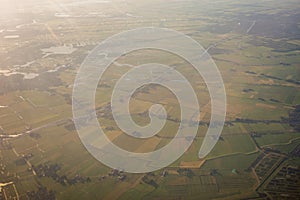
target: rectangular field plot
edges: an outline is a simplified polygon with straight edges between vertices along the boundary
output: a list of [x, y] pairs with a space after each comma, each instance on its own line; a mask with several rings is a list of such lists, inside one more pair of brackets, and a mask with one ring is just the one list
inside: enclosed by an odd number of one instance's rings
[[257, 142], [261, 147], [266, 146], [280, 145], [289, 144], [294, 140], [298, 138], [299, 140], [300, 138], [300, 133], [293, 133], [285, 132], [287, 133], [274, 134], [270, 133], [261, 135], [259, 137], [255, 137], [255, 139]]
[[50, 107], [62, 104], [64, 101], [63, 97], [53, 93], [36, 91], [27, 91], [20, 93], [20, 97], [21, 96], [34, 107]]
[[12, 112], [11, 110], [7, 110], [6, 114], [1, 115], [0, 118], [0, 127], [1, 125], [0, 131], [7, 135], [12, 134], [18, 134], [26, 130], [26, 125], [21, 115], [17, 113]]
[[223, 136], [221, 140], [219, 139], [216, 145], [213, 150], [209, 153], [208, 158], [212, 158], [230, 154], [243, 153], [248, 153], [256, 151], [256, 149], [255, 145], [252, 140], [250, 136], [246, 134], [241, 134], [243, 135], [237, 135]]
[[226, 156], [218, 158], [206, 160], [201, 169], [206, 170], [210, 170], [214, 168], [221, 169], [230, 170], [234, 169], [241, 170], [247, 169], [256, 158], [258, 157], [259, 153], [254, 153], [252, 154], [241, 154]]

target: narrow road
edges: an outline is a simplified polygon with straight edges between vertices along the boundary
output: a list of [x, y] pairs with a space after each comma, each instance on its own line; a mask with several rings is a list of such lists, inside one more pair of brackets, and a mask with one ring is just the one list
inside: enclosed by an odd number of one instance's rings
[[[32, 164], [26, 159], [25, 158], [26, 164], [27, 164], [29, 168], [31, 168], [33, 175], [37, 176], [35, 175], [37, 175], [33, 168], [32, 169]], [[14, 149], [16, 148], [12, 148], [13, 151], [17, 157], [20, 157], [19, 153]]]
[[17, 190], [15, 184], [13, 184], [14, 189], [16, 194], [17, 200], [19, 200], [19, 195]]

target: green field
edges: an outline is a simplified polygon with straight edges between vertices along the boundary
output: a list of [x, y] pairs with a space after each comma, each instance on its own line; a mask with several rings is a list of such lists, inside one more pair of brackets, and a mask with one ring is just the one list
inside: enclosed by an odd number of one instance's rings
[[[299, 119], [290, 117], [300, 103], [300, 44], [298, 19], [300, 11], [299, 2], [295, 0], [254, 1], [246, 2], [235, 0], [213, 1], [182, 0], [174, 1], [155, 0], [151, 1], [126, 0], [84, 1], [70, 0], [37, 2], [31, 0], [24, 2], [13, 1], [3, 5], [0, 17], [0, 199], [43, 199], [47, 200], [82, 199], [118, 199], [122, 200], [157, 199], [218, 199], [222, 200], [243, 199], [279, 199], [269, 185], [275, 177], [286, 177], [278, 172], [286, 166], [299, 167], [299, 150], [300, 146]], [[205, 158], [199, 159], [198, 154], [209, 125], [211, 114], [211, 104], [209, 91], [204, 80], [187, 60], [171, 53], [155, 49], [146, 49], [134, 51], [123, 55], [112, 63], [99, 82], [95, 95], [95, 107], [99, 122], [107, 137], [116, 145], [128, 151], [139, 153], [150, 152], [161, 148], [170, 143], [176, 134], [180, 125], [181, 117], [180, 105], [175, 95], [167, 88], [153, 84], [149, 84], [138, 89], [131, 98], [129, 108], [133, 121], [141, 126], [145, 126], [151, 122], [147, 112], [154, 103], [164, 105], [168, 117], [165, 126], [153, 137], [142, 139], [130, 136], [120, 130], [112, 116], [110, 102], [114, 86], [121, 77], [133, 67], [148, 63], [158, 63], [171, 66], [188, 79], [194, 90], [199, 102], [200, 116], [193, 116], [200, 121], [197, 134], [191, 145], [184, 154], [169, 166], [151, 173], [134, 174], [124, 172], [120, 169], [114, 170], [95, 159], [86, 149], [79, 138], [72, 117], [72, 94], [77, 73], [86, 56], [101, 42], [114, 34], [141, 27], [156, 27], [173, 29], [185, 34], [200, 43], [211, 56], [221, 73], [226, 91], [227, 103], [225, 125], [221, 135], [213, 149]], [[60, 48], [47, 54], [44, 49]], [[291, 180], [298, 181], [297, 177], [291, 176]], [[64, 52], [64, 48], [71, 49], [71, 52]]]

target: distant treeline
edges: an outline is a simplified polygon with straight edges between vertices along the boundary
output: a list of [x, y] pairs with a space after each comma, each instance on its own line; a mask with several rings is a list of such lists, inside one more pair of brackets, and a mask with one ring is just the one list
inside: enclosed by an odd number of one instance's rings
[[[260, 74], [259, 75], [263, 77], [268, 78], [275, 80], [284, 81], [290, 83], [297, 84], [295, 85], [300, 85], [300, 81], [291, 79], [285, 79], [278, 77], [269, 75], [262, 73]], [[250, 74], [257, 75], [257, 73], [252, 71], [245, 71], [245, 73]]]
[[52, 179], [58, 183], [59, 183], [64, 186], [69, 185], [73, 185], [79, 183], [81, 183], [82, 184], [91, 182], [91, 180], [89, 177], [85, 177], [81, 176], [78, 174], [74, 177], [71, 178], [66, 176], [67, 175], [58, 175], [58, 172], [61, 168], [61, 166], [57, 164], [40, 164], [37, 166], [32, 166], [33, 169], [36, 173], [39, 178], [46, 177], [52, 178]]
[[295, 129], [293, 130], [300, 131], [300, 105], [296, 105], [294, 110], [289, 113], [289, 117], [288, 121], [289, 125], [293, 127]]
[[56, 199], [55, 194], [56, 193], [52, 190], [50, 190], [45, 187], [41, 185], [39, 185], [38, 188], [38, 190], [34, 191], [27, 191], [27, 193], [26, 194], [29, 199], [34, 200], [54, 200]]
[[[289, 117], [288, 118], [284, 117], [280, 117], [282, 118], [278, 120], [263, 120], [253, 119], [241, 118], [237, 118], [234, 120], [225, 122], [225, 126], [232, 126], [236, 123], [255, 124], [259, 123], [270, 124], [288, 124], [296, 131], [300, 131], [300, 105], [296, 105], [294, 109], [289, 113]], [[208, 126], [211, 124], [208, 122], [204, 122], [200, 121], [199, 124], [201, 126]], [[216, 122], [211, 126], [216, 126], [221, 125], [217, 122]]]

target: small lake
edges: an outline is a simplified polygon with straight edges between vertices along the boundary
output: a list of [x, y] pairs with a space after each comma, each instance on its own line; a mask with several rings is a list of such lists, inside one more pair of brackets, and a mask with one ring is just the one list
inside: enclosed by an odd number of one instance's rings
[[73, 45], [65, 45], [61, 46], [54, 46], [49, 48], [41, 49], [45, 55], [42, 57], [46, 57], [50, 55], [57, 54], [61, 54], [63, 55], [70, 54], [77, 50], [77, 48], [74, 48]]
[[[33, 79], [39, 76], [41, 74], [35, 73], [28, 73], [15, 71], [5, 70], [0, 70], [0, 75], [8, 76], [15, 75], [19, 75], [17, 74], [23, 75], [23, 79]], [[66, 68], [68, 66], [64, 65], [60, 65], [62, 66], [59, 66], [54, 69], [52, 69], [41, 73], [52, 73], [56, 72], [60, 69], [62, 68]]]
[[20, 37], [19, 35], [7, 35], [2, 38], [6, 39], [16, 39]]

